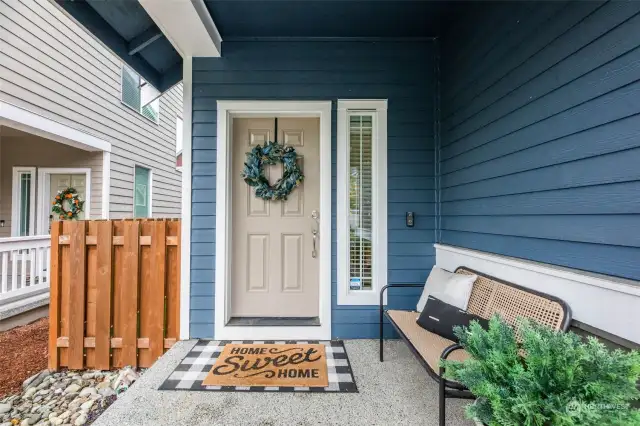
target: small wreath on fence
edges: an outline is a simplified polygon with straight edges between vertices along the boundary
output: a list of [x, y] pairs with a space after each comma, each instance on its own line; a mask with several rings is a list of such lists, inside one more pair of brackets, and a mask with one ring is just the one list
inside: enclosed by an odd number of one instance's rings
[[[242, 176], [247, 184], [255, 188], [255, 196], [266, 200], [285, 200], [295, 188], [303, 182], [304, 177], [297, 163], [297, 153], [293, 147], [286, 147], [276, 142], [265, 142], [263, 146], [259, 145], [255, 146], [247, 155]], [[278, 179], [272, 187], [264, 173], [264, 166], [278, 163], [282, 162], [284, 170], [282, 178]]]
[[[80, 199], [79, 195], [75, 189], [71, 187], [64, 190], [58, 191], [52, 204], [52, 212], [58, 215], [59, 219], [64, 220], [78, 220], [79, 214], [83, 212], [84, 201]], [[65, 202], [68, 202], [69, 210], [65, 209]]]

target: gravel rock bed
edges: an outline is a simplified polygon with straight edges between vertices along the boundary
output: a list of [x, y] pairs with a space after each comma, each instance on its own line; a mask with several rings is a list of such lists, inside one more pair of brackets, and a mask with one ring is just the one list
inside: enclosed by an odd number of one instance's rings
[[43, 370], [24, 381], [21, 393], [6, 397], [0, 401], [0, 426], [19, 426], [39, 425], [43, 426], [60, 425], [69, 425], [80, 426], [91, 423], [123, 392], [139, 377], [139, 373], [128, 367], [116, 371], [73, 371], [53, 372], [49, 370]]

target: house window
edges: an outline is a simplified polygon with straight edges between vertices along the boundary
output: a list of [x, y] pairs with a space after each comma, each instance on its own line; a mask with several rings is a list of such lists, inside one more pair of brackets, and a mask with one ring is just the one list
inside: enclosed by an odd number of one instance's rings
[[12, 236], [27, 236], [35, 234], [35, 191], [36, 169], [31, 167], [14, 167], [13, 172], [13, 186], [12, 190], [13, 194], [12, 207], [12, 227], [11, 225]]
[[373, 116], [369, 114], [354, 113], [348, 115], [349, 121], [349, 212], [348, 216], [349, 226], [349, 266], [350, 290], [371, 290], [372, 286], [372, 152], [372, 128]]
[[134, 187], [134, 217], [141, 217], [143, 218], [152, 216], [151, 195], [151, 170], [140, 166], [135, 166]]
[[19, 235], [24, 236], [29, 235], [30, 231], [31, 231], [30, 220], [32, 206], [30, 201], [31, 197], [32, 184], [31, 186], [32, 177], [30, 173], [21, 173], [20, 178], [20, 186], [19, 225]]
[[387, 282], [387, 260], [386, 149], [386, 100], [338, 101], [338, 168], [337, 175], [338, 277], [338, 303], [344, 305], [374, 305], [378, 303], [379, 291]]
[[[159, 97], [155, 97], [151, 102], [146, 102], [148, 97], [147, 93], [158, 93], [155, 90], [150, 87], [149, 83], [145, 81], [142, 77], [126, 65], [122, 65], [122, 76], [121, 99], [123, 103], [157, 124], [159, 121]], [[148, 91], [145, 89], [152, 89]]]

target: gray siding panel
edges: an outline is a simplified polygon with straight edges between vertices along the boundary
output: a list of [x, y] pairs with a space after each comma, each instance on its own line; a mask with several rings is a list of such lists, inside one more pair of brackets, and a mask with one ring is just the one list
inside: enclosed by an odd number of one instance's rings
[[[511, 47], [503, 60], [489, 60], [489, 54], [463, 56], [458, 52], [471, 52], [454, 33], [443, 38], [442, 64], [444, 84], [442, 103], [441, 200], [440, 242], [632, 279], [640, 281], [640, 241], [637, 237], [640, 221], [640, 172], [638, 167], [640, 154], [640, 2], [607, 2], [537, 3], [537, 13], [519, 15], [517, 27], [510, 19], [494, 27], [494, 32]], [[498, 13], [502, 5], [495, 3], [462, 24], [476, 26]], [[530, 32], [545, 15], [545, 31]], [[488, 51], [484, 44], [470, 41], [478, 51]], [[521, 11], [527, 11], [530, 3], [517, 4]], [[480, 68], [483, 72], [465, 72]], [[506, 47], [492, 46], [493, 51]]]
[[[213, 337], [213, 329], [215, 296], [213, 292], [215, 239], [216, 123], [216, 101], [220, 99], [333, 100], [333, 159], [332, 266], [332, 332], [334, 337], [376, 337], [378, 328], [377, 308], [369, 306], [338, 306], [336, 302], [335, 188], [336, 168], [335, 135], [336, 99], [382, 98], [389, 100], [388, 118], [389, 276], [389, 282], [424, 282], [434, 262], [434, 137], [433, 133], [434, 45], [430, 42], [225, 42], [223, 57], [214, 59], [194, 58], [193, 133], [191, 309], [190, 330], [192, 337]], [[392, 306], [408, 308], [417, 301], [417, 291], [393, 292]], [[408, 230], [404, 225], [405, 211], [417, 212], [416, 227]]]
[[[111, 217], [116, 218], [132, 216], [133, 168], [135, 163], [151, 168], [153, 172], [153, 214], [158, 217], [175, 217], [180, 215], [180, 198], [181, 174], [175, 169], [176, 116], [182, 116], [182, 84], [177, 85], [160, 99], [160, 121], [157, 125], [120, 103], [120, 85], [121, 61], [47, 0], [27, 0], [21, 1], [1, 0], [0, 5], [0, 99], [104, 139], [112, 144], [111, 164], [112, 192], [110, 203]], [[102, 187], [95, 175], [93, 188]]]

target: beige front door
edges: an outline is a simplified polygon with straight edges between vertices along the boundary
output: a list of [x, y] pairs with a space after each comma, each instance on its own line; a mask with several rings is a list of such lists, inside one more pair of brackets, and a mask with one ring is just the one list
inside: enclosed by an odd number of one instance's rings
[[[286, 201], [265, 201], [255, 196], [254, 190], [240, 178], [247, 152], [255, 145], [274, 138], [274, 118], [235, 118], [233, 123], [232, 218], [232, 254], [231, 317], [317, 317], [319, 312], [319, 255], [313, 255], [314, 247], [313, 230], [318, 231], [318, 222], [311, 217], [314, 211], [319, 215], [320, 171], [319, 164], [319, 118], [279, 118], [277, 140], [296, 149], [305, 178], [304, 183], [295, 189]], [[266, 175], [272, 184], [282, 175], [282, 168], [280, 164], [266, 167]], [[319, 254], [319, 239], [323, 237], [318, 234], [314, 248]]]
[[[77, 192], [82, 200], [85, 200], [84, 209], [85, 211], [90, 208], [89, 200], [86, 200], [86, 174], [53, 173], [49, 175], [49, 194], [44, 198], [47, 200], [53, 200], [58, 191], [65, 190], [70, 187], [74, 188]], [[47, 223], [47, 228], [50, 232], [50, 223], [52, 219], [58, 219], [53, 217], [51, 213], [49, 213]], [[85, 214], [83, 212], [78, 215], [78, 219], [85, 219]], [[70, 207], [65, 204], [65, 208], [67, 209]]]

